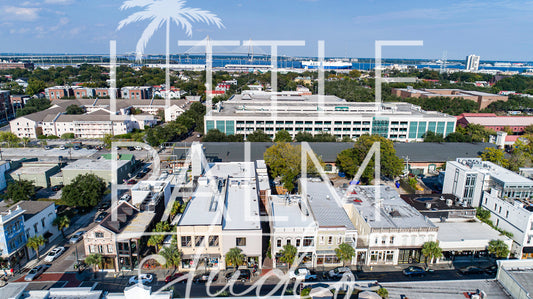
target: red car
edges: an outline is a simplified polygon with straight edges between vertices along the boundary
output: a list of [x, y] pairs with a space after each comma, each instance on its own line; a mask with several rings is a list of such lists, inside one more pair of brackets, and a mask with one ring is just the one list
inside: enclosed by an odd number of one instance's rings
[[133, 185], [137, 183], [138, 182], [134, 179], [131, 179], [127, 181], [127, 185]]
[[[168, 283], [172, 281], [185, 275], [185, 273], [183, 273], [177, 272], [179, 273], [175, 273], [166, 277], [165, 279], [165, 283]], [[185, 281], [186, 280], [182, 281], [185, 282]]]

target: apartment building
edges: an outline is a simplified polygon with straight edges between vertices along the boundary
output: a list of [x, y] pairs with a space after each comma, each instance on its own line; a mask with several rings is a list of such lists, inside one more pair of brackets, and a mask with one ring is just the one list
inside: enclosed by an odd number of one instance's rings
[[400, 195], [395, 190], [388, 186], [355, 186], [344, 198], [344, 208], [350, 219], [357, 230], [357, 264], [375, 265], [384, 264], [394, 265], [399, 264], [421, 262], [421, 249], [424, 243], [430, 241], [437, 241], [438, 227], [414, 208], [401, 199]]
[[0, 211], [0, 256], [8, 262], [9, 267], [14, 268], [18, 266], [19, 268], [27, 259], [26, 246], [27, 238], [24, 229], [24, 210], [19, 206], [10, 208], [6, 207]]
[[350, 261], [342, 261], [338, 259], [335, 251], [341, 243], [346, 243], [356, 249], [357, 243], [357, 231], [351, 221], [343, 207], [337, 192], [330, 184], [316, 179], [301, 179], [299, 182], [300, 191], [303, 197], [307, 199], [311, 213], [317, 225], [317, 240], [314, 267], [322, 266], [327, 267], [339, 266], [344, 263], [349, 264], [355, 264], [355, 257]]
[[50, 87], [45, 89], [45, 95], [47, 99], [52, 100], [59, 100], [65, 98], [73, 98], [74, 94], [73, 90], [71, 86], [53, 86], [55, 87]]
[[406, 88], [392, 88], [391, 93], [399, 97], [406, 98], [431, 98], [436, 97], [459, 98], [466, 100], [470, 100], [477, 103], [480, 110], [485, 108], [494, 102], [499, 101], [507, 101], [509, 96], [500, 95], [477, 91], [470, 91], [458, 89], [414, 89], [411, 87]]
[[138, 266], [141, 259], [141, 253], [144, 252], [148, 237], [144, 233], [151, 230], [154, 224], [154, 220], [156, 213], [149, 211], [141, 211], [129, 202], [121, 201], [117, 207], [99, 224], [91, 229], [85, 234], [84, 241], [85, 254], [88, 255], [98, 253], [104, 257], [104, 269], [119, 271], [123, 269], [128, 269], [132, 270]]
[[[217, 107], [205, 116], [205, 133], [212, 129], [216, 129], [229, 135], [240, 134], [246, 136], [257, 130], [262, 130], [273, 138], [279, 130], [287, 130], [293, 138], [300, 132], [306, 132], [314, 135], [324, 133], [328, 133], [340, 138], [347, 137], [355, 139], [365, 134], [376, 134], [397, 141], [422, 141], [424, 133], [432, 131], [446, 136], [455, 131], [456, 118], [446, 114], [423, 110], [418, 106], [407, 103], [381, 103], [383, 104], [349, 102], [334, 96], [307, 95], [299, 92], [279, 92], [275, 93], [259, 91], [243, 91], [243, 94], [233, 96], [230, 100], [217, 103]], [[275, 106], [272, 101], [277, 101]], [[276, 115], [275, 121], [272, 114]]]
[[262, 234], [259, 216], [259, 194], [257, 190], [256, 174], [254, 162], [234, 162], [232, 163], [216, 163], [198, 179], [198, 186], [178, 223], [177, 228], [178, 247], [183, 254], [181, 268], [186, 271], [197, 268], [205, 268], [205, 270], [222, 270], [231, 265], [226, 265], [224, 257], [226, 252], [235, 247], [241, 249], [246, 258], [247, 266], [261, 265], [262, 257]]
[[488, 191], [484, 192], [481, 206], [491, 212], [491, 220], [496, 227], [512, 233], [513, 245], [510, 249], [512, 254], [517, 258], [528, 259], [533, 259], [533, 201], [529, 198], [502, 198], [498, 189], [491, 189]]
[[136, 100], [147, 100], [152, 98], [153, 88], [150, 86], [143, 86], [139, 87], [139, 86], [134, 87], [128, 86], [130, 87], [125, 87], [121, 88], [121, 94], [123, 99]]
[[490, 162], [481, 160], [481, 158], [458, 158], [454, 161], [447, 161], [443, 187], [443, 193], [453, 194], [471, 206], [476, 207], [480, 206], [483, 192], [494, 189], [498, 192], [498, 196], [502, 198], [506, 198], [527, 199], [533, 196], [533, 181], [507, 169]]

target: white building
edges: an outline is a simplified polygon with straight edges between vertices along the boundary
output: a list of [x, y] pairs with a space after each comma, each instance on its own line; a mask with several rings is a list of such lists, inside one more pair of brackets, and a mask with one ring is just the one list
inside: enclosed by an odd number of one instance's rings
[[232, 248], [239, 248], [246, 257], [247, 266], [257, 265], [261, 267], [262, 257], [262, 233], [259, 215], [259, 196], [257, 187], [255, 166], [253, 162], [232, 162], [230, 163], [215, 163], [198, 181], [198, 186], [179, 221], [177, 226], [178, 248], [183, 252], [181, 269], [186, 270], [204, 266], [207, 270], [214, 269], [224, 270], [227, 266], [225, 262], [225, 254]]
[[319, 180], [305, 180], [301, 179], [299, 182], [300, 191], [307, 199], [311, 213], [317, 225], [317, 241], [314, 262], [314, 267], [321, 266], [326, 267], [339, 266], [346, 262], [346, 264], [355, 263], [355, 257], [350, 261], [342, 261], [337, 258], [335, 250], [343, 243], [347, 243], [355, 249], [357, 245], [357, 231], [351, 221], [343, 207], [341, 202], [336, 200], [334, 194], [336, 192], [330, 184]]
[[271, 241], [271, 252], [274, 268], [282, 266], [289, 267], [293, 265], [287, 265], [280, 260], [282, 250], [285, 245], [289, 244], [296, 247], [298, 251], [298, 257], [302, 265], [309, 267], [313, 267], [315, 263], [314, 259], [316, 255], [316, 241], [318, 225], [313, 217], [307, 204], [299, 195], [271, 195], [269, 200], [271, 213], [270, 217]]
[[[27, 239], [36, 236], [42, 236], [46, 239], [46, 243], [39, 249], [41, 249], [61, 235], [60, 231], [53, 224], [53, 222], [57, 216], [56, 213], [56, 208], [54, 202], [42, 201], [22, 201], [17, 203], [20, 208], [24, 210], [23, 216], [24, 220], [25, 234]], [[28, 255], [31, 260], [36, 255], [36, 252], [32, 249], [28, 247]]]
[[161, 180], [152, 181], [144, 180], [138, 182], [131, 190], [131, 203], [136, 206], [153, 201], [155, 202], [159, 200], [161, 196], [164, 198], [164, 206], [168, 205], [171, 195], [171, 186], [169, 181]]
[[[358, 232], [357, 263], [369, 265], [380, 264], [387, 264], [391, 265], [420, 262], [422, 258], [421, 249], [424, 243], [437, 240], [438, 227], [414, 208], [401, 199], [399, 194], [389, 186], [356, 186], [345, 198], [344, 208]], [[379, 194], [375, 191], [379, 189]]]
[[446, 169], [442, 193], [449, 194], [453, 194], [471, 206], [476, 207], [480, 206], [480, 202], [484, 191], [488, 191], [492, 188], [497, 189], [499, 197], [526, 199], [533, 196], [533, 181], [488, 161], [483, 161], [479, 158], [459, 158], [455, 161], [448, 161], [446, 164]]
[[[262, 130], [273, 138], [279, 130], [287, 130], [293, 138], [300, 132], [306, 132], [314, 135], [322, 133], [329, 133], [339, 138], [348, 137], [355, 139], [365, 134], [377, 134], [396, 141], [422, 141], [424, 133], [431, 131], [447, 136], [455, 130], [456, 118], [439, 112], [424, 111], [420, 107], [407, 103], [385, 103], [378, 105], [372, 103], [348, 102], [335, 96], [327, 96], [309, 95], [299, 92], [280, 92], [274, 93], [259, 91], [245, 91], [240, 95], [235, 95], [230, 100], [217, 103], [217, 107], [205, 116], [205, 133], [212, 129], [216, 129], [229, 135], [240, 134], [246, 136], [257, 130]], [[276, 116], [276, 120], [271, 119], [274, 112]], [[276, 99], [276, 105], [271, 104]]]
[[478, 71], [479, 66], [480, 62], [480, 56], [478, 56], [473, 54], [466, 57], [466, 65], [465, 69], [468, 71]]
[[7, 186], [6, 177], [5, 179], [5, 174], [9, 169], [10, 171], [10, 164], [11, 163], [3, 161], [5, 162], [0, 162], [0, 190], [4, 190]]
[[533, 259], [533, 202], [528, 199], [523, 199], [511, 198], [501, 199], [499, 190], [492, 189], [489, 191], [484, 192], [483, 198], [481, 206], [491, 212], [491, 220], [495, 226], [501, 229], [513, 233], [513, 245], [510, 249], [512, 254], [518, 258], [529, 259]]

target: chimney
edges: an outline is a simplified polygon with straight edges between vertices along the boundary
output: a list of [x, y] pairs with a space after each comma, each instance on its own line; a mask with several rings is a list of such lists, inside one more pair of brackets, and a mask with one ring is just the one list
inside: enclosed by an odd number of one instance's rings
[[446, 204], [449, 208], [450, 207], [453, 205], [453, 201], [450, 199], [446, 199]]
[[427, 202], [425, 206], [427, 210], [431, 209], [432, 204], [428, 202], [428, 204]]

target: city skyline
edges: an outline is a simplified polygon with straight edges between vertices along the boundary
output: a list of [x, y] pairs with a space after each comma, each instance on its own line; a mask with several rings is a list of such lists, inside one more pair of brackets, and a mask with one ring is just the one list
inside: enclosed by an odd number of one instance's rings
[[[384, 58], [439, 59], [446, 50], [448, 59], [461, 60], [471, 54], [481, 55], [481, 60], [533, 61], [527, 47], [531, 45], [525, 29], [533, 25], [529, 17], [533, 11], [533, 2], [499, 1], [490, 4], [479, 1], [448, 1], [395, 3], [391, 1], [367, 1], [355, 3], [339, 1], [333, 3], [320, 0], [270, 1], [266, 3], [236, 1], [217, 2], [204, 0], [187, 2], [188, 6], [212, 11], [222, 19], [225, 30], [203, 24], [195, 24], [191, 39], [181, 27], [171, 26], [171, 53], [183, 53], [187, 48], [177, 46], [177, 40], [202, 40], [208, 35], [215, 40], [306, 40], [306, 47], [280, 47], [279, 54], [293, 56], [317, 56], [317, 40], [325, 40], [326, 56], [337, 57], [373, 57], [375, 40], [424, 40], [424, 47], [398, 47], [383, 49]], [[90, 6], [77, 0], [46, 0], [13, 4], [0, 0], [0, 9], [5, 16], [0, 24], [0, 38], [6, 42], [0, 50], [6, 53], [57, 53], [103, 54], [108, 52], [110, 40], [117, 40], [117, 52], [122, 53], [134, 52], [137, 39], [149, 22], [139, 22], [117, 32], [118, 22], [130, 13], [119, 9], [123, 1], [109, 3], [99, 0], [93, 1]], [[163, 31], [157, 31], [146, 49], [145, 54], [165, 53], [165, 35]]]

